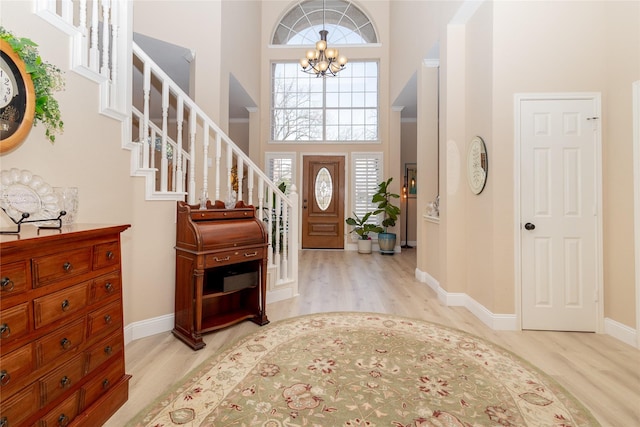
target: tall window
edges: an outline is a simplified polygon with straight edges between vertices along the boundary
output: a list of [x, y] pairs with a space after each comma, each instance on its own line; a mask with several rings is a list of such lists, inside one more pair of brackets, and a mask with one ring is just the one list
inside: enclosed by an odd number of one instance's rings
[[350, 62], [348, 67], [336, 77], [320, 78], [301, 72], [298, 63], [273, 63], [272, 124], [272, 141], [330, 141], [369, 142], [378, 140], [378, 64], [374, 60], [366, 62]]
[[[302, 72], [299, 63], [283, 62], [273, 62], [272, 67], [271, 139], [275, 141], [315, 142], [319, 141], [342, 142], [370, 142], [379, 140], [378, 123], [378, 61], [359, 61], [351, 58], [346, 68], [335, 77], [320, 78]], [[286, 45], [300, 50], [300, 56], [305, 55], [302, 46], [314, 46], [319, 39], [319, 31], [325, 28], [328, 32], [327, 41], [329, 45], [340, 48], [348, 56], [345, 46], [377, 43], [377, 36], [372, 23], [365, 13], [348, 0], [303, 0], [294, 5], [278, 24], [272, 40], [274, 45]]]
[[[383, 153], [352, 153], [352, 172], [353, 192], [352, 196], [353, 212], [360, 218], [368, 212], [375, 210], [377, 206], [371, 202], [373, 195], [377, 192], [378, 183], [382, 181], [383, 167]], [[378, 222], [381, 218], [371, 217], [369, 222]]]

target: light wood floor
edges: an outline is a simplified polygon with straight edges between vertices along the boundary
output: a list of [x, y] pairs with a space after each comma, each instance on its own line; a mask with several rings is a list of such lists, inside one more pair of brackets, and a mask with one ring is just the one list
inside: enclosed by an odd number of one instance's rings
[[[509, 349], [549, 374], [589, 408], [603, 426], [622, 427], [640, 426], [640, 351], [609, 336], [602, 334], [526, 331], [492, 331], [464, 308], [443, 306], [438, 302], [435, 292], [415, 279], [415, 250], [405, 249], [402, 254], [382, 256], [378, 253], [362, 255], [355, 252], [306, 250], [300, 252], [300, 297], [267, 305], [267, 314], [271, 322], [308, 313], [336, 311], [360, 311], [388, 313], [436, 322], [469, 332]], [[126, 369], [132, 376], [129, 400], [107, 423], [107, 427], [121, 427], [147, 405], [155, 400], [162, 392], [198, 366], [222, 346], [246, 334], [256, 330], [260, 327], [248, 321], [205, 336], [206, 348], [194, 352], [168, 332], [137, 340], [126, 346]]]

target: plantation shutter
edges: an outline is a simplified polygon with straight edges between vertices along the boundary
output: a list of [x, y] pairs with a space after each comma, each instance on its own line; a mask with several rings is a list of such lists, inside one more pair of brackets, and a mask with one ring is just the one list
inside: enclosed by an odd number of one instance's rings
[[266, 153], [266, 171], [268, 175], [276, 185], [278, 185], [283, 182], [287, 184], [287, 193], [294, 179], [294, 153]]
[[[382, 153], [353, 153], [352, 157], [353, 161], [352, 169], [353, 173], [353, 212], [360, 218], [368, 212], [375, 210], [376, 206], [370, 201], [377, 190], [378, 183], [382, 181]], [[378, 223], [378, 218], [372, 216], [368, 222], [371, 223]]]

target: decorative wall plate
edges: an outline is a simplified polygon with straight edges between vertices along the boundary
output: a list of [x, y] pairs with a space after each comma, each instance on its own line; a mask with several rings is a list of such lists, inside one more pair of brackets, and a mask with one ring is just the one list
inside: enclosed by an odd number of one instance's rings
[[49, 220], [57, 218], [59, 214], [58, 197], [53, 190], [53, 187], [45, 182], [41, 177], [27, 170], [13, 169], [0, 171], [0, 206], [4, 209], [8, 216], [16, 222], [22, 220], [22, 213], [29, 213], [29, 221], [38, 220]]
[[486, 146], [482, 138], [476, 135], [471, 142], [467, 154], [467, 173], [468, 183], [472, 192], [477, 195], [483, 191], [486, 183], [488, 172], [488, 159]]

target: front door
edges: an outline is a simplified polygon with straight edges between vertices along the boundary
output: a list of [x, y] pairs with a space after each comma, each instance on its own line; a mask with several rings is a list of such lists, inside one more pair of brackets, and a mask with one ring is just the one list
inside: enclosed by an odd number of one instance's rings
[[302, 224], [302, 249], [312, 248], [319, 249], [344, 249], [344, 207], [345, 159], [341, 156], [304, 156], [303, 165]]
[[521, 276], [522, 329], [575, 331], [595, 331], [597, 326], [597, 302], [600, 265], [598, 232], [599, 144], [599, 123], [597, 98], [591, 97], [573, 99], [520, 99], [520, 136]]

